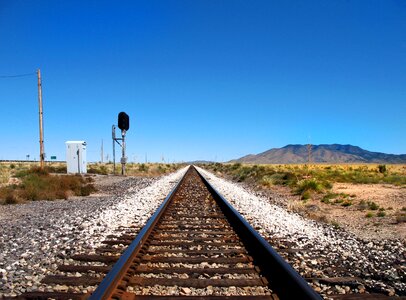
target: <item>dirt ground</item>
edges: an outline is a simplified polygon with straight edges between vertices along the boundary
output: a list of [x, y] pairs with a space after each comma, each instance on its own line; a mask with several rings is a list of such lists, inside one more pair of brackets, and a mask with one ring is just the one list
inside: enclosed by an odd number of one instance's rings
[[[320, 201], [322, 196], [315, 195], [310, 199], [305, 202], [299, 200], [299, 196], [292, 196], [289, 191], [284, 190], [279, 187], [277, 190], [289, 196], [291, 201], [289, 207], [294, 210], [303, 212], [311, 218], [328, 222], [337, 226], [342, 227], [354, 233], [358, 236], [364, 239], [389, 239], [398, 238], [403, 239], [406, 243], [406, 188], [392, 185], [376, 184], [363, 184], [335, 183], [332, 190], [333, 193], [350, 195], [352, 205], [348, 206], [343, 206], [339, 204], [328, 204]], [[380, 207], [373, 210], [369, 208], [367, 202], [372, 202]]]

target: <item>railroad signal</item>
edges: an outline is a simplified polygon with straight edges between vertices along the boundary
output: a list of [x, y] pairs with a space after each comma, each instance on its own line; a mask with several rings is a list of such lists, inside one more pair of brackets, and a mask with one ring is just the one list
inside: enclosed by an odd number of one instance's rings
[[118, 126], [120, 130], [121, 128], [121, 138], [117, 138], [115, 132], [115, 125], [112, 126], [113, 151], [113, 172], [115, 175], [115, 142], [116, 142], [121, 146], [122, 150], [121, 165], [122, 163], [122, 175], [125, 175], [125, 165], [127, 161], [127, 157], [125, 155], [125, 149], [126, 151], [125, 142], [125, 137], [126, 133], [129, 129], [129, 116], [124, 112], [120, 112], [118, 115]]
[[123, 131], [128, 131], [129, 129], [129, 116], [124, 112], [120, 112], [118, 115], [118, 127]]

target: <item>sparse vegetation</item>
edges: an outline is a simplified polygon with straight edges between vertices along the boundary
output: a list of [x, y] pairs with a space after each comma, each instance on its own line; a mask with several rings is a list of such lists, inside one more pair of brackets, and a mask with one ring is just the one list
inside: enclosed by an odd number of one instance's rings
[[302, 201], [303, 200], [306, 200], [311, 198], [311, 194], [310, 191], [304, 191], [301, 196]]
[[365, 200], [361, 200], [358, 206], [359, 209], [362, 210], [366, 210], [368, 207], [368, 205], [366, 201]]
[[379, 173], [386, 173], [387, 169], [386, 170], [386, 165], [378, 165], [378, 169]]
[[[378, 229], [380, 236], [386, 235], [392, 238], [396, 236], [397, 232], [396, 224], [406, 223], [406, 207], [403, 202], [406, 185], [406, 165], [380, 165], [376, 164], [354, 165], [337, 164], [327, 165], [320, 164], [294, 165], [253, 165], [236, 163], [232, 164], [223, 164], [217, 163], [203, 165], [202, 167], [220, 176], [236, 181], [245, 182], [253, 189], [270, 189], [271, 198], [274, 193], [285, 195], [289, 193], [287, 206], [288, 210], [295, 212], [317, 221], [328, 223], [335, 227], [341, 226], [359, 233], [364, 237], [370, 232], [377, 232], [376, 226], [383, 226], [385, 230]], [[281, 205], [285, 205], [285, 201], [281, 201]], [[316, 206], [320, 209], [311, 209]], [[336, 225], [331, 222], [335, 219]]]
[[351, 200], [349, 199], [344, 200], [341, 204], [342, 206], [347, 207], [352, 205], [353, 204]]
[[322, 185], [325, 190], [329, 190], [334, 182], [367, 184], [382, 183], [392, 184], [400, 186], [406, 186], [406, 169], [401, 165], [321, 165], [244, 165], [239, 163], [229, 164], [214, 163], [203, 166], [215, 172], [219, 172], [233, 176], [233, 180], [242, 181], [251, 180], [265, 186], [279, 185], [290, 186], [295, 189], [302, 180], [313, 180]]
[[372, 210], [378, 210], [379, 206], [379, 204], [378, 206], [375, 202], [371, 201], [368, 201], [367, 204], [369, 209]]
[[[93, 185], [88, 181], [92, 178], [72, 175], [66, 175], [66, 164], [59, 162], [47, 162], [45, 168], [42, 170], [36, 167], [37, 163], [33, 162], [20, 162], [16, 163], [0, 163], [0, 204], [9, 204], [18, 203], [26, 201], [64, 199], [72, 195], [87, 196], [95, 190]], [[128, 163], [126, 166], [126, 174], [130, 176], [158, 176], [172, 172], [184, 166], [183, 164], [168, 164], [160, 163], [140, 164]], [[109, 174], [113, 174], [113, 163], [108, 163], [104, 164], [100, 163], [90, 163], [88, 166], [88, 173], [105, 175]], [[121, 165], [116, 163], [116, 174], [120, 174], [121, 169]], [[63, 173], [63, 176], [57, 175]]]
[[377, 214], [378, 217], [385, 217], [386, 215], [385, 211], [379, 211]]
[[[184, 166], [184, 164], [176, 164], [154, 163], [143, 163], [139, 164], [135, 163], [127, 163], [126, 166], [126, 175], [131, 176], [146, 176], [151, 177], [171, 173]], [[98, 174], [102, 175], [113, 174], [113, 164], [111, 163], [101, 164], [103, 163], [92, 163], [88, 165], [88, 173], [93, 174]], [[121, 164], [116, 163], [116, 174], [121, 174]]]
[[366, 217], [367, 218], [371, 218], [375, 215], [371, 212], [369, 212], [365, 215]]
[[396, 222], [399, 223], [405, 223], [406, 221], [406, 214], [401, 212], [402, 213], [397, 213], [396, 216]]
[[[321, 202], [328, 204], [340, 204], [344, 207], [352, 206], [354, 195], [340, 194], [331, 193], [330, 190], [335, 182], [356, 183], [388, 183], [401, 186], [406, 185], [406, 169], [395, 166], [376, 165], [314, 165], [244, 165], [239, 163], [227, 164], [214, 163], [203, 166], [215, 172], [229, 175], [235, 180], [239, 182], [247, 181], [253, 183], [258, 184], [266, 188], [276, 185], [288, 186], [295, 194], [299, 195], [303, 201], [312, 198], [314, 194], [322, 194]], [[362, 209], [378, 210], [379, 206], [370, 200], [368, 203], [361, 202], [359, 206]]]
[[335, 228], [337, 229], [341, 228], [340, 224], [339, 223], [335, 221], [331, 221], [331, 225]]
[[29, 200], [33, 201], [40, 200], [67, 199], [69, 195], [86, 196], [95, 190], [90, 178], [85, 179], [84, 177], [77, 175], [50, 175], [47, 168], [41, 169], [38, 167], [33, 167], [27, 170], [22, 170], [16, 173], [15, 176], [20, 179], [20, 183], [6, 186], [0, 188], [0, 200], [7, 204], [11, 204]]

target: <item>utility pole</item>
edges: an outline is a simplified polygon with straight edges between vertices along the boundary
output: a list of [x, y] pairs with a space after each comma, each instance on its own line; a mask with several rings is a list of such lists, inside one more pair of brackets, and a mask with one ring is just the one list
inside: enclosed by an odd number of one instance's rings
[[101, 163], [103, 163], [103, 140], [102, 138], [101, 145]]
[[310, 143], [307, 145], [308, 157], [308, 163], [310, 166], [311, 161], [311, 157], [312, 145]]
[[37, 70], [38, 84], [38, 94], [39, 114], [39, 133], [40, 137], [39, 141], [40, 145], [40, 166], [42, 170], [44, 167], [44, 161], [45, 157], [44, 150], [43, 128], [43, 114], [42, 95], [42, 89], [41, 74], [40, 69]]

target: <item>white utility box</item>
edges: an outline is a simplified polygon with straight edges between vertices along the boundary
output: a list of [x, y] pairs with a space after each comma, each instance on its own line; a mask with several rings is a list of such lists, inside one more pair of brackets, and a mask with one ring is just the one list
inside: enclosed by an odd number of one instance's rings
[[67, 173], [77, 173], [82, 174], [87, 173], [86, 150], [86, 142], [84, 141], [68, 141], [64, 144], [66, 144], [66, 157], [67, 169]]

